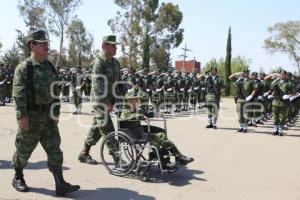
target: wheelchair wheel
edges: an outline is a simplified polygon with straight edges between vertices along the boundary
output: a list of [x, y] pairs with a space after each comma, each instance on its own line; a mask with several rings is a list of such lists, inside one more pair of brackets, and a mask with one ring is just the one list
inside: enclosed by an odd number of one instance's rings
[[142, 164], [138, 167], [137, 173], [138, 179], [144, 182], [146, 182], [150, 181], [150, 178], [151, 174], [150, 169], [151, 165], [149, 164], [144, 163]]
[[130, 137], [124, 133], [119, 131], [114, 131], [116, 132], [112, 132], [105, 137], [102, 142], [100, 146], [100, 155], [102, 162], [107, 170], [112, 174], [114, 175], [123, 176], [128, 174], [136, 167], [137, 161], [137, 153], [136, 148], [134, 143]]

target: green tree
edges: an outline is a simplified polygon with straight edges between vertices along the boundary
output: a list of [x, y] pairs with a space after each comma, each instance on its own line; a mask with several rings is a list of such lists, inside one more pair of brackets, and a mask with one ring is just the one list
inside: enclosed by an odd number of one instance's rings
[[295, 63], [298, 69], [298, 73], [300, 76], [300, 22], [299, 20], [297, 21], [288, 21], [284, 23], [277, 23], [271, 27], [267, 28], [271, 36], [265, 40], [265, 44], [264, 47], [268, 52], [273, 53], [279, 52], [282, 53], [287, 54], [291, 60]]
[[20, 30], [16, 30], [17, 33], [16, 44], [20, 52], [20, 54], [23, 60], [24, 58], [25, 60], [25, 58], [30, 56], [30, 51], [27, 45], [27, 38], [25, 34]]
[[[49, 54], [48, 59], [52, 62], [57, 61], [55, 60], [59, 60], [58, 64], [56, 65], [62, 68], [66, 68], [66, 67], [70, 66], [70, 64], [67, 59], [66, 52], [65, 54], [66, 50], [67, 49], [63, 49], [61, 53], [60, 53], [56, 50], [55, 49], [51, 49], [49, 52]], [[57, 58], [60, 56], [60, 59]]]
[[82, 64], [82, 57], [86, 58], [84, 59], [89, 59], [92, 53], [93, 39], [92, 35], [87, 32], [82, 21], [80, 19], [76, 19], [71, 22], [71, 23], [67, 30], [67, 34], [69, 38], [69, 61], [74, 64], [76, 63], [80, 65]]
[[138, 49], [140, 41], [140, 37], [142, 33], [140, 24], [142, 5], [140, 0], [114, 0], [115, 4], [120, 7], [121, 11], [117, 11], [117, 16], [113, 19], [109, 19], [108, 24], [113, 32], [114, 33], [119, 33], [120, 35], [119, 39], [121, 46], [122, 55], [128, 57], [129, 63], [128, 67], [139, 68], [139, 60]]
[[38, 29], [45, 29], [46, 31], [46, 22], [45, 7], [42, 0], [18, 0], [18, 8], [21, 16], [23, 17], [26, 27], [31, 31]]
[[14, 44], [12, 48], [4, 52], [2, 59], [4, 63], [11, 65], [16, 66], [21, 62], [19, 61], [23, 58], [22, 57], [16, 44]]
[[226, 85], [225, 92], [225, 96], [229, 96], [230, 94], [230, 82], [229, 77], [231, 74], [231, 55], [232, 57], [231, 53], [232, 49], [231, 44], [231, 27], [229, 27], [227, 42], [226, 54], [225, 67], [225, 78], [224, 76]]
[[67, 28], [72, 20], [76, 17], [74, 14], [75, 10], [77, 9], [81, 2], [81, 0], [44, 0], [44, 2], [47, 7], [47, 17], [49, 25], [49, 28], [50, 32], [60, 38], [59, 53], [59, 55], [55, 63], [56, 68], [59, 63], [59, 60], [62, 56], [63, 46], [65, 34]]
[[[182, 21], [183, 15], [178, 6], [171, 3], [162, 3], [160, 6], [158, 0], [135, 0], [131, 1], [127, 0], [115, 0], [115, 3], [119, 6], [121, 10], [117, 12], [117, 16], [113, 19], [108, 20], [108, 24], [114, 33], [120, 33], [121, 49], [123, 53], [123, 56], [128, 56], [129, 60], [129, 66], [136, 68], [140, 65], [144, 68], [148, 69], [150, 65], [155, 65], [151, 67], [158, 67], [160, 64], [168, 62], [168, 65], [162, 67], [168, 68], [170, 57], [169, 51], [173, 48], [178, 47], [182, 41], [183, 37], [183, 29], [179, 28]], [[161, 53], [161, 55], [157, 54]]]

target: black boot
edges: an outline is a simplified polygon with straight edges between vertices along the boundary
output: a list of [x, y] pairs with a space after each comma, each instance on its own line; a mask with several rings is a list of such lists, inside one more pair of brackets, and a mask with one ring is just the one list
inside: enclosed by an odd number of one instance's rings
[[69, 183], [65, 182], [64, 177], [63, 179], [62, 171], [60, 170], [56, 170], [52, 172], [55, 180], [56, 190], [56, 195], [59, 196], [63, 196], [65, 194], [70, 193], [76, 191], [80, 189], [80, 186], [78, 185], [72, 185]]
[[187, 157], [183, 155], [178, 155], [180, 156], [177, 156], [176, 155], [175, 160], [178, 165], [183, 165], [184, 166], [193, 161], [194, 161], [194, 159], [190, 157]]
[[97, 163], [97, 161], [93, 159], [92, 158], [89, 154], [89, 153], [91, 146], [86, 144], [84, 144], [84, 147], [78, 158], [78, 159], [80, 162], [89, 164], [96, 165]]
[[22, 192], [28, 192], [29, 189], [25, 182], [24, 178], [23, 177], [23, 169], [19, 169], [15, 168], [15, 174], [14, 178], [12, 182], [12, 185], [17, 191]]

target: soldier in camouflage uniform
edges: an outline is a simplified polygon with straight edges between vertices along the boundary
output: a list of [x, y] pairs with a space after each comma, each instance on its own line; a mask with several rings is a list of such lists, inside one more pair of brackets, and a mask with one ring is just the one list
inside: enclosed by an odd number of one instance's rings
[[116, 36], [111, 35], [103, 37], [102, 48], [102, 55], [98, 55], [93, 62], [92, 73], [92, 78], [91, 101], [95, 103], [93, 106], [94, 112], [94, 116], [92, 126], [89, 131], [87, 137], [84, 142], [84, 146], [78, 157], [79, 161], [84, 163], [91, 164], [97, 164], [97, 161], [92, 158], [89, 153], [91, 146], [95, 145], [98, 142], [102, 135], [106, 135], [115, 130], [114, 129], [113, 123], [109, 114], [112, 110], [117, 97], [113, 93], [113, 84], [117, 81], [121, 81], [120, 72], [120, 64], [114, 57], [116, 54], [117, 47]]
[[84, 87], [86, 83], [86, 81], [84, 75], [81, 70], [81, 66], [79, 65], [78, 65], [77, 66], [76, 72], [73, 73], [71, 77], [71, 81], [73, 88], [73, 95], [75, 107], [75, 112], [74, 110], [73, 114], [78, 115], [82, 114], [81, 113], [82, 103], [82, 98]]
[[175, 89], [176, 104], [176, 108], [175, 112], [180, 112], [183, 105], [184, 94], [185, 88], [185, 79], [181, 76], [181, 72], [179, 72], [177, 76], [177, 79]]
[[249, 110], [251, 106], [251, 102], [255, 96], [256, 95], [257, 85], [253, 80], [249, 79], [249, 70], [244, 70], [242, 73], [240, 72], [230, 75], [229, 78], [231, 80], [236, 80], [235, 84], [237, 89], [236, 104], [237, 112], [240, 125], [240, 129], [237, 131], [246, 133], [247, 132], [248, 122], [251, 118], [249, 117], [249, 113], [245, 112], [245, 110]]
[[91, 72], [89, 68], [87, 67], [84, 72], [84, 79], [85, 83], [84, 88], [84, 94], [87, 101], [90, 101], [91, 84]]
[[63, 177], [62, 172], [63, 155], [60, 146], [61, 140], [57, 124], [60, 110], [57, 84], [51, 92], [51, 84], [59, 80], [53, 65], [47, 60], [48, 52], [48, 40], [44, 31], [39, 30], [32, 33], [28, 36], [28, 46], [31, 52], [31, 56], [19, 64], [15, 71], [15, 75], [13, 83], [13, 97], [15, 104], [17, 121], [19, 125], [15, 143], [16, 150], [13, 156], [12, 163], [15, 171], [15, 175], [12, 184], [17, 191], [28, 192], [28, 187], [25, 182], [23, 175], [23, 170], [26, 166], [29, 158], [39, 142], [40, 142], [47, 154], [49, 170], [53, 173], [56, 186], [56, 192], [57, 196], [61, 196], [67, 193], [73, 192], [81, 188], [77, 185], [72, 185], [66, 182]]
[[173, 78], [170, 73], [168, 73], [165, 80], [164, 97], [165, 101], [165, 105], [166, 109], [165, 113], [170, 114], [172, 110], [172, 108], [174, 97], [175, 81], [174, 82]]
[[212, 128], [217, 129], [216, 122], [217, 124], [218, 114], [220, 105], [221, 94], [225, 87], [225, 83], [223, 79], [218, 75], [218, 71], [216, 67], [212, 67], [209, 75], [205, 77], [206, 95], [206, 102], [208, 110], [208, 124], [205, 128]]
[[8, 79], [6, 71], [4, 69], [4, 64], [1, 64], [0, 67], [0, 106], [5, 106], [6, 100], [5, 102], [6, 98], [6, 84]]
[[[173, 170], [179, 165], [186, 165], [194, 160], [193, 158], [187, 157], [180, 153], [178, 149], [173, 142], [168, 139], [165, 130], [158, 127], [151, 126], [150, 129], [151, 135], [151, 139], [154, 145], [158, 148], [160, 153], [163, 157], [166, 155], [168, 156], [170, 152], [175, 158], [176, 164], [169, 162], [170, 158], [163, 159], [162, 167], [169, 170]], [[128, 91], [126, 95], [127, 102], [130, 108], [131, 109], [126, 109], [122, 110], [120, 117], [124, 125], [120, 128], [128, 128], [132, 134], [137, 139], [141, 139], [143, 132], [147, 132], [149, 126], [142, 126], [139, 120], [146, 120], [150, 117], [149, 113], [142, 113], [138, 112], [139, 102], [140, 97], [135, 95], [133, 91]]]
[[12, 99], [12, 92], [13, 76], [14, 74], [13, 67], [8, 65], [6, 67], [6, 74], [7, 78], [6, 87], [6, 103], [10, 103]]
[[[288, 128], [288, 126], [292, 126], [293, 122], [293, 115], [295, 108], [295, 101], [290, 101], [289, 100], [287, 109], [286, 113], [287, 117], [286, 122], [284, 125], [284, 129], [287, 130]], [[289, 86], [291, 89], [291, 93], [292, 95], [296, 94], [296, 83], [294, 78], [293, 77], [292, 73], [288, 73], [288, 82], [290, 86]]]
[[154, 91], [152, 91], [152, 104], [154, 104], [155, 112], [158, 113], [160, 112], [161, 105], [163, 104], [164, 98], [164, 75], [162, 74], [157, 74], [156, 79], [154, 83]]
[[272, 83], [271, 87], [272, 91], [271, 95], [272, 95], [274, 99], [272, 103], [273, 109], [272, 107], [273, 113], [273, 118], [274, 124], [273, 135], [276, 135], [283, 136], [283, 127], [286, 121], [287, 117], [287, 113], [286, 113], [292, 92], [292, 88], [289, 86], [291, 86], [288, 81], [288, 75], [286, 71], [283, 71], [279, 74], [271, 74], [264, 79], [268, 79], [274, 76], [278, 78]]
[[249, 112], [249, 118], [251, 118], [248, 125], [251, 126], [257, 127], [257, 123], [262, 123], [263, 113], [262, 111], [264, 111], [263, 99], [263, 95], [265, 91], [265, 89], [263, 83], [258, 78], [258, 73], [256, 72], [252, 72], [252, 75], [251, 73], [253, 83], [256, 85], [257, 89], [255, 95], [252, 100], [253, 104], [251, 107], [251, 112]]

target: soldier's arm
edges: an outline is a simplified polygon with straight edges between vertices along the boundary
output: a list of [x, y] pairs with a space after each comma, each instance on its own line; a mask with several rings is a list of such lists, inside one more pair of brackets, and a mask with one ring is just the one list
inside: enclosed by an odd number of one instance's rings
[[237, 79], [238, 78], [236, 77], [241, 75], [241, 72], [236, 72], [238, 73], [231, 74], [228, 78], [231, 80]]
[[107, 97], [108, 90], [107, 83], [108, 85], [106, 77], [104, 74], [104, 67], [100, 59], [96, 59], [98, 60], [94, 62], [92, 76], [92, 80], [93, 90], [96, 103], [97, 102], [106, 104], [110, 102], [109, 101]]
[[143, 115], [138, 113], [132, 112], [128, 110], [124, 110], [124, 112], [123, 110], [120, 116], [120, 119], [123, 120], [138, 120], [144, 117], [143, 116]]
[[279, 76], [279, 74], [278, 73], [275, 73], [267, 75], [264, 79], [265, 80], [273, 79]]
[[28, 116], [27, 109], [27, 95], [26, 91], [28, 90], [26, 82], [27, 82], [27, 74], [26, 65], [23, 63], [18, 66], [15, 71], [15, 74], [13, 82], [13, 89], [12, 94], [15, 104], [16, 115], [17, 119]]

